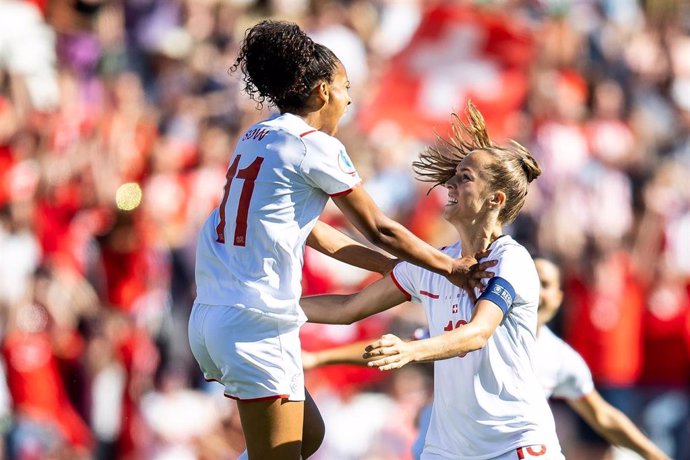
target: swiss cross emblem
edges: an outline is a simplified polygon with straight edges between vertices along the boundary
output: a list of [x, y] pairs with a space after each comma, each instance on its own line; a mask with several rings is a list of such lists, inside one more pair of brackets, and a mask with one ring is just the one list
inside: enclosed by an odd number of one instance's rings
[[452, 307], [452, 313], [458, 313], [458, 304], [453, 304]]

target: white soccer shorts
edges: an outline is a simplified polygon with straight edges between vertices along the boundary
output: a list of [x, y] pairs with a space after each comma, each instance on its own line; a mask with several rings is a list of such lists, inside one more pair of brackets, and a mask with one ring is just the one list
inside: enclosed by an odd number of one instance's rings
[[545, 445], [531, 445], [518, 448], [498, 457], [493, 460], [565, 460], [565, 458], [559, 449], [555, 447], [548, 447]]
[[188, 327], [188, 332], [191, 349], [206, 379], [216, 381], [225, 386], [225, 395], [231, 398], [244, 401], [278, 398], [286, 398], [293, 401], [301, 401], [305, 400], [304, 377], [301, 359], [301, 345], [299, 337], [300, 323], [291, 323], [248, 309], [229, 306], [206, 305], [195, 303], [192, 309]]
[[[492, 458], [489, 460], [565, 460], [565, 458], [558, 447], [548, 447], [545, 445], [530, 445], [511, 450], [508, 452], [497, 457]], [[421, 456], [421, 460], [447, 460], [447, 458], [436, 454], [423, 453]]]

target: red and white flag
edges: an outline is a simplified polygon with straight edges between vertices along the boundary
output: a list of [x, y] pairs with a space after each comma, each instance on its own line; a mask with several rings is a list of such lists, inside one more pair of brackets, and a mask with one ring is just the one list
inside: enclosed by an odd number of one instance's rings
[[532, 33], [526, 25], [498, 10], [448, 2], [436, 5], [427, 10], [409, 44], [392, 60], [370, 102], [361, 110], [359, 119], [363, 129], [368, 132], [383, 122], [394, 122], [405, 132], [421, 138], [431, 138], [435, 131], [443, 135], [449, 125], [450, 112], [462, 113], [468, 98], [484, 113], [491, 135], [498, 137], [504, 136], [506, 120], [524, 103], [528, 87], [528, 69], [535, 53]]

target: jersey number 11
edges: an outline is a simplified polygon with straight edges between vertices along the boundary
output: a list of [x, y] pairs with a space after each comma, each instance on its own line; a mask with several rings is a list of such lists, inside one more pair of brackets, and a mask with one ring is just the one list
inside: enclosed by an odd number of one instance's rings
[[240, 197], [237, 209], [235, 232], [233, 242], [235, 246], [246, 246], [247, 221], [249, 206], [254, 189], [254, 182], [257, 177], [263, 161], [264, 157], [258, 157], [246, 168], [237, 171], [241, 155], [237, 155], [230, 166], [227, 172], [223, 198], [219, 208], [219, 213], [220, 221], [216, 227], [217, 242], [225, 245], [226, 206], [232, 182], [235, 177], [239, 178], [244, 180]]

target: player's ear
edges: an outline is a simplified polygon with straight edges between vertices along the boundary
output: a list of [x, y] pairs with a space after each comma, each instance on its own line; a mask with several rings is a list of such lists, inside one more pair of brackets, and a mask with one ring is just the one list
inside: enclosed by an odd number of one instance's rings
[[492, 193], [490, 197], [489, 198], [489, 207], [492, 209], [500, 208], [501, 207], [505, 204], [506, 198], [506, 194], [502, 191], [499, 191]]
[[328, 85], [325, 81], [322, 81], [313, 89], [306, 104], [309, 109], [317, 111], [322, 109], [328, 102], [330, 98], [330, 89]]
[[324, 104], [328, 103], [328, 102], [330, 98], [330, 88], [327, 82], [325, 81], [321, 81], [317, 86], [315, 90], [317, 93], [318, 97]]

